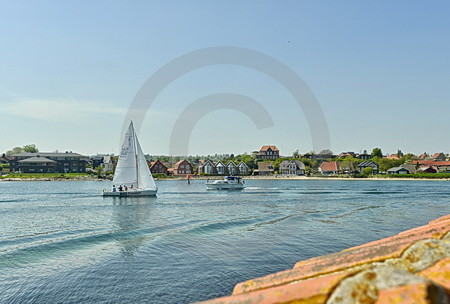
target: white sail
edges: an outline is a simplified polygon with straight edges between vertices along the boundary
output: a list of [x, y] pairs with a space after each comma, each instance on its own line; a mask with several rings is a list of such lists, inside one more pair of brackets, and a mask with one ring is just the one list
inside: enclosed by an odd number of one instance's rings
[[[156, 195], [157, 188], [152, 176], [147, 162], [146, 162], [144, 154], [135, 133], [132, 121], [125, 135], [113, 180], [113, 191], [103, 191], [103, 196], [152, 196]], [[119, 186], [127, 186], [123, 187], [119, 188]]]
[[136, 138], [137, 155], [138, 173], [138, 187], [139, 189], [148, 190], [155, 190], [157, 189], [156, 185], [152, 176], [147, 162], [144, 155], [137, 137]]
[[132, 184], [137, 185], [137, 173], [135, 143], [134, 144], [135, 139], [134, 130], [132, 123], [131, 123], [128, 129], [123, 142], [117, 166], [114, 175], [113, 184], [118, 185], [126, 185], [130, 186]]

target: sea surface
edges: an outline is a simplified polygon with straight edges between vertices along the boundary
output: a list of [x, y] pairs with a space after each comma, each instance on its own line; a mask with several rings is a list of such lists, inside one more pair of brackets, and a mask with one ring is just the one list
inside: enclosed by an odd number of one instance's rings
[[99, 195], [102, 189], [110, 188], [110, 182], [0, 182], [0, 303], [188, 303], [231, 294], [234, 285], [245, 280], [290, 268], [299, 260], [326, 254], [396, 234], [404, 230], [426, 224], [431, 220], [450, 213], [450, 181], [352, 181], [330, 180], [247, 180], [245, 191], [206, 191], [204, 181], [195, 180], [189, 185], [184, 181], [156, 181], [159, 189], [157, 198], [104, 198]]

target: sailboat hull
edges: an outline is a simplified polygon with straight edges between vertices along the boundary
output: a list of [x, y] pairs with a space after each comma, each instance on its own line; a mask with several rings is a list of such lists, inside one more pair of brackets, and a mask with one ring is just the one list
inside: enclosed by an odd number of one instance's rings
[[103, 191], [102, 195], [105, 197], [106, 196], [119, 197], [137, 197], [152, 196], [156, 196], [157, 190], [131, 190], [129, 191], [114, 191], [116, 192], [110, 191]]

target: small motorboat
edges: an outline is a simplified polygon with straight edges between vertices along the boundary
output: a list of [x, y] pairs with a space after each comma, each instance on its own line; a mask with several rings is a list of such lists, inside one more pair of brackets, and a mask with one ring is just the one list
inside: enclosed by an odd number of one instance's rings
[[237, 190], [244, 189], [244, 182], [242, 178], [240, 177], [229, 176], [225, 176], [222, 180], [215, 180], [209, 181], [209, 179], [206, 183], [206, 186], [208, 190]]

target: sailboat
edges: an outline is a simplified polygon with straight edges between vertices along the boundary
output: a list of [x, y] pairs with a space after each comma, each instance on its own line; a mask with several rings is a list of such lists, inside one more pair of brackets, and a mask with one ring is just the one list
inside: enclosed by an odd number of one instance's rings
[[116, 169], [114, 174], [112, 191], [103, 190], [102, 196], [134, 197], [137, 196], [155, 196], [157, 191], [156, 185], [152, 176], [148, 165], [134, 129], [132, 120], [125, 135], [124, 141], [121, 147], [121, 151]]

